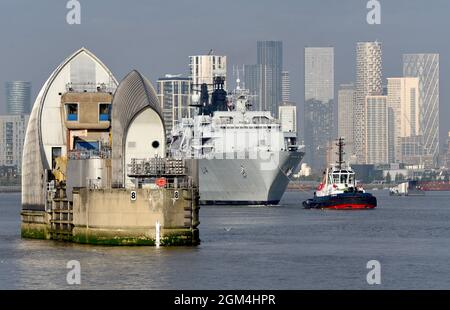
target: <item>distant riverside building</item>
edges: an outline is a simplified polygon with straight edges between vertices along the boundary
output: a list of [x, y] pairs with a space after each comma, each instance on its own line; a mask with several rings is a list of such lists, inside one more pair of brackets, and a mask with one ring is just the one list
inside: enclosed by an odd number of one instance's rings
[[31, 83], [24, 81], [13, 81], [5, 83], [6, 98], [7, 114], [12, 115], [12, 114], [16, 115], [29, 114], [31, 107]]
[[366, 131], [366, 144], [365, 155], [367, 164], [388, 164], [388, 119], [387, 96], [367, 96], [366, 99], [365, 109], [366, 121], [365, 127]]
[[282, 102], [279, 107], [279, 119], [281, 123], [281, 128], [283, 132], [297, 132], [297, 115], [296, 104], [293, 102]]
[[439, 153], [439, 54], [403, 54], [403, 76], [408, 77], [417, 77], [419, 80], [419, 93], [420, 97], [419, 101], [420, 129], [420, 134], [423, 140], [423, 150], [424, 154], [421, 158], [422, 163], [428, 166], [435, 166]]
[[377, 96], [382, 95], [383, 91], [382, 86], [382, 48], [380, 42], [358, 42], [356, 49], [356, 83], [354, 107], [354, 122], [353, 126], [354, 130], [353, 137], [354, 147], [357, 163], [364, 164], [369, 162], [366, 157], [367, 152], [366, 151], [366, 113], [365, 109], [367, 96]]
[[308, 163], [315, 172], [322, 170], [326, 164], [326, 157], [328, 145], [333, 138], [333, 113], [334, 91], [334, 47], [305, 47], [304, 66], [304, 75], [305, 81], [304, 98], [305, 102], [304, 111], [304, 123], [303, 136], [306, 149], [306, 153], [304, 162]]
[[344, 138], [347, 146], [351, 146], [353, 142], [353, 111], [354, 95], [355, 91], [354, 88], [354, 84], [341, 84], [338, 93], [338, 136]]
[[[196, 55], [194, 56], [189, 56], [190, 77], [195, 88], [196, 89], [200, 89], [200, 85], [204, 83], [208, 84], [208, 90], [211, 94], [213, 90], [213, 79], [217, 76], [224, 76], [226, 81], [227, 69], [227, 56], [211, 55]], [[226, 90], [226, 82], [225, 83], [224, 87]]]
[[259, 106], [261, 110], [270, 111], [273, 116], [277, 117], [279, 103], [282, 101], [282, 79], [283, 57], [282, 41], [257, 41], [257, 70], [259, 70], [259, 75], [260, 79], [259, 84]]
[[165, 125], [166, 135], [169, 136], [172, 129], [176, 122], [180, 121], [183, 118], [191, 118], [194, 114], [194, 108], [190, 107], [191, 99], [191, 79], [177, 75], [167, 75], [163, 78], [158, 79], [157, 84], [157, 93], [161, 106]]
[[[405, 160], [416, 153], [412, 147], [411, 143], [415, 140], [410, 137], [416, 137], [420, 134], [419, 83], [418, 78], [405, 77], [407, 78], [388, 78], [388, 95], [387, 100], [389, 115], [392, 119], [392, 123], [389, 129], [390, 141], [389, 147], [391, 156], [394, 155], [393, 161], [400, 163], [410, 163]], [[418, 144], [416, 149], [420, 149], [420, 144]]]
[[28, 124], [29, 115], [0, 115], [0, 166], [5, 166], [14, 167], [18, 174], [21, 174], [22, 155], [27, 124]]
[[289, 102], [290, 100], [290, 80], [289, 71], [282, 71], [282, 102]]

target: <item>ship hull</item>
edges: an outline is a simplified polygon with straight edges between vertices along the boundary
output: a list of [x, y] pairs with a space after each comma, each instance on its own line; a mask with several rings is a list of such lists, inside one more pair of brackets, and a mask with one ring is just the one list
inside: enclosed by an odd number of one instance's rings
[[331, 196], [320, 197], [316, 197], [312, 199], [309, 199], [303, 202], [304, 208], [309, 209], [320, 209], [343, 210], [359, 210], [372, 209], [376, 208], [377, 204], [377, 199], [372, 195], [368, 193], [353, 193], [351, 194], [339, 194]]
[[200, 203], [204, 205], [218, 204], [225, 205], [274, 205], [278, 204], [284, 193], [290, 180], [288, 176], [296, 170], [303, 156], [303, 152], [293, 151], [281, 151], [277, 153], [273, 153], [269, 160], [244, 158], [242, 159], [225, 156], [223, 157], [232, 159], [199, 159], [199, 179]]

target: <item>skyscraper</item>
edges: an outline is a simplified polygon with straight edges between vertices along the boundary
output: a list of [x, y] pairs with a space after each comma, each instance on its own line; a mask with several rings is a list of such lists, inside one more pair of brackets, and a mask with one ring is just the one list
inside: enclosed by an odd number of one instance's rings
[[289, 71], [282, 71], [282, 102], [289, 102], [290, 98], [290, 80]]
[[317, 172], [323, 168], [326, 163], [326, 154], [328, 146], [328, 142], [333, 139], [333, 113], [334, 91], [334, 47], [307, 47], [305, 50], [304, 67], [305, 89], [305, 99], [304, 126], [303, 135], [306, 148], [305, 162], [311, 166], [313, 170]]
[[157, 84], [157, 94], [162, 109], [166, 132], [166, 135], [169, 136], [172, 129], [176, 122], [181, 120], [183, 118], [188, 118], [193, 117], [194, 112], [193, 107], [190, 107], [191, 99], [191, 79], [177, 75], [167, 75], [163, 78], [158, 79]]
[[281, 94], [282, 80], [282, 76], [281, 74], [283, 66], [283, 50], [281, 41], [257, 41], [257, 63], [260, 76], [260, 87], [259, 96], [260, 107], [262, 110], [269, 111], [276, 117], [278, 112], [278, 106], [282, 99]]
[[365, 115], [366, 125], [365, 123], [366, 136], [365, 153], [366, 163], [371, 164], [388, 164], [388, 119], [387, 100], [387, 96], [366, 96]]
[[[190, 77], [195, 88], [199, 88], [201, 84], [205, 83], [208, 84], [208, 91], [211, 93], [213, 90], [213, 78], [216, 76], [224, 76], [226, 81], [227, 67], [227, 57], [209, 54], [207, 55], [203, 55], [189, 56]], [[226, 90], [226, 82], [224, 86]]]
[[406, 77], [418, 77], [419, 81], [419, 96], [420, 134], [423, 140], [423, 147], [424, 155], [422, 159], [429, 165], [436, 165], [439, 152], [439, 54], [403, 54], [403, 75]]
[[[387, 101], [390, 117], [393, 117], [392, 127], [389, 128], [390, 142], [389, 146], [391, 155], [393, 153], [395, 162], [408, 163], [404, 160], [407, 156], [411, 156], [414, 154], [405, 154], [406, 149], [403, 146], [404, 138], [418, 136], [420, 131], [419, 114], [419, 82], [418, 78], [388, 78], [388, 97]], [[408, 143], [408, 144], [412, 143], [410, 138]]]
[[353, 115], [354, 89], [354, 84], [341, 84], [338, 93], [338, 137], [345, 137], [345, 142], [348, 147], [348, 149], [352, 149], [353, 139]]
[[244, 65], [243, 80], [244, 84], [243, 86], [250, 91], [250, 93], [253, 97], [249, 98], [253, 106], [252, 109], [257, 110], [261, 110], [261, 106], [260, 101], [262, 88], [261, 69], [262, 66], [254, 64], [255, 65]]
[[31, 105], [31, 83], [23, 81], [13, 81], [9, 82], [6, 82], [5, 86], [6, 92], [6, 96], [7, 114], [12, 115], [22, 115], [30, 113]]
[[367, 96], [377, 96], [382, 95], [382, 51], [380, 42], [358, 42], [356, 49], [356, 86], [354, 106], [354, 126], [353, 124], [354, 131], [353, 135], [354, 147], [354, 152], [358, 163], [367, 163], [366, 154], [366, 113], [365, 109]]

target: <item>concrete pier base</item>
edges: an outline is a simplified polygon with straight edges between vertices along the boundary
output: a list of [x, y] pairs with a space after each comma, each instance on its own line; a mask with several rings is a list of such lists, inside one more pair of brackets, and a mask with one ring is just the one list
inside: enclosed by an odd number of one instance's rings
[[[154, 246], [156, 242], [156, 223], [159, 222], [161, 226], [160, 235], [160, 246], [186, 246], [199, 244], [198, 219], [199, 208], [198, 203], [198, 192], [196, 188], [184, 189], [138, 189], [134, 190], [124, 189], [94, 189], [80, 188], [73, 191], [73, 202], [63, 204], [54, 202], [52, 212], [38, 211], [22, 211], [22, 237], [26, 238], [49, 239], [55, 239], [90, 244], [113, 245], [145, 245]], [[67, 208], [61, 206], [67, 204]]]

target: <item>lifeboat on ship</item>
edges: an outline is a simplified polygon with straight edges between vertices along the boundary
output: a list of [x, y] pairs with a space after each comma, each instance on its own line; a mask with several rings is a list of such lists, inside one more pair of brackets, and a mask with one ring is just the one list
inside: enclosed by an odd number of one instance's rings
[[358, 210], [373, 209], [377, 207], [377, 199], [372, 194], [368, 193], [360, 186], [356, 185], [356, 180], [355, 173], [349, 165], [345, 165], [343, 158], [343, 149], [344, 143], [343, 138], [339, 138], [337, 146], [339, 147], [339, 159], [336, 165], [326, 169], [324, 173], [324, 177], [314, 193], [314, 197], [303, 202], [303, 207], [307, 209], [321, 209], [344, 210]]

